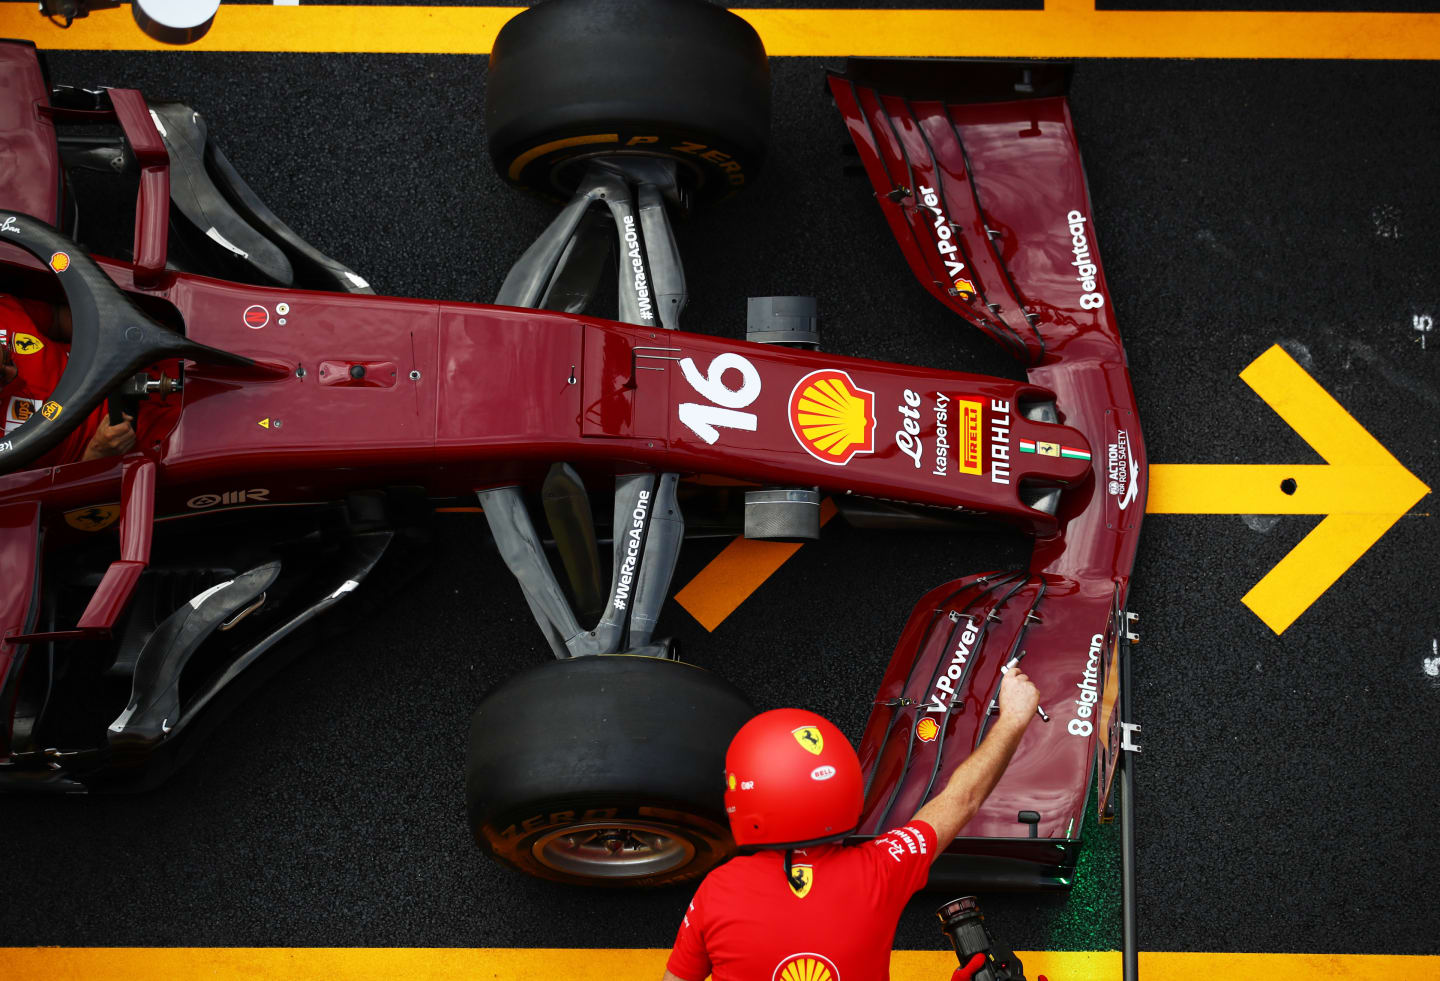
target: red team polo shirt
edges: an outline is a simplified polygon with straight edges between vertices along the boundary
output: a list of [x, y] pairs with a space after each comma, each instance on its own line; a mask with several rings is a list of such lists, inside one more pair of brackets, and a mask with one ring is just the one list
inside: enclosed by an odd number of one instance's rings
[[[0, 388], [0, 406], [4, 413], [4, 433], [12, 432], [38, 411], [57, 385], [68, 361], [69, 345], [49, 338], [37, 326], [37, 319], [49, 323], [50, 311], [48, 305], [29, 303], [5, 294], [0, 294], [0, 339], [8, 340], [18, 375], [10, 384]], [[72, 431], [61, 444], [31, 465], [35, 468], [54, 466], [80, 460], [105, 411], [102, 405], [83, 423]]]
[[717, 981], [883, 981], [888, 978], [890, 955], [899, 916], [905, 903], [925, 884], [937, 847], [936, 833], [925, 821], [914, 821], [863, 844], [847, 846], [827, 845], [794, 851], [793, 867], [804, 876], [806, 885], [798, 891], [785, 882], [782, 851], [764, 851], [735, 858], [709, 873], [698, 889], [682, 921], [667, 968], [683, 981], [702, 981], [709, 974]]

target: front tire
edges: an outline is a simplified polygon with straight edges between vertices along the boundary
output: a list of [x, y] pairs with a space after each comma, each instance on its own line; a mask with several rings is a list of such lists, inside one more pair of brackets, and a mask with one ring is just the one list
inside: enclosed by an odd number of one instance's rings
[[544, 0], [508, 21], [498, 35], [490, 57], [486, 91], [486, 123], [490, 150], [498, 171], [508, 182], [553, 197], [568, 198], [592, 157], [622, 155], [657, 156], [678, 162], [683, 182], [698, 200], [715, 200], [733, 194], [755, 179], [765, 156], [769, 129], [770, 75], [763, 45], [755, 31], [742, 18], [707, 0]]
[[548, 662], [510, 679], [484, 697], [472, 722], [466, 785], [469, 820], [477, 843], [498, 859], [532, 876], [565, 883], [616, 886], [659, 886], [695, 879], [734, 853], [723, 804], [724, 755], [732, 736], [755, 712], [743, 695], [722, 679], [692, 665], [643, 656], [599, 655]]

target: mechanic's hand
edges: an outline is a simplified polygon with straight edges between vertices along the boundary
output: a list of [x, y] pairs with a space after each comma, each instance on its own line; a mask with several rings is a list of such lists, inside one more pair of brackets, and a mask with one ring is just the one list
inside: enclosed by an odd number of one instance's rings
[[103, 415], [95, 433], [86, 448], [81, 461], [87, 461], [124, 454], [134, 447], [136, 440], [133, 424], [133, 416], [124, 414], [120, 423], [111, 425], [108, 415]]
[[1011, 668], [1002, 680], [998, 694], [1001, 718], [1007, 719], [1027, 725], [1036, 712], [1039, 702], [1038, 689], [1017, 666]]

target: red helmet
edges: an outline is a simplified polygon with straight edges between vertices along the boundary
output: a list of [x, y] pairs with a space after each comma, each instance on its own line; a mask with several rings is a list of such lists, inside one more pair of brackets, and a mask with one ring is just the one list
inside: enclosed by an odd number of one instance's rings
[[857, 827], [863, 804], [863, 790], [859, 759], [847, 738], [832, 723], [815, 713], [792, 708], [767, 711], [750, 720], [738, 731], [727, 750], [724, 800], [734, 839], [741, 848], [804, 846], [842, 837]]

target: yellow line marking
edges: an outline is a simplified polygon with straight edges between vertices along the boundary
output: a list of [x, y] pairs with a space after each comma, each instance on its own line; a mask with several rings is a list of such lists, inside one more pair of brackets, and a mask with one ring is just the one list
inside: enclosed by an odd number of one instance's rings
[[[1049, 0], [1044, 11], [928, 10], [743, 9], [736, 11], [758, 30], [770, 54], [782, 56], [1221, 58], [1390, 59], [1429, 60], [1440, 58], [1440, 13], [1173, 11], [1096, 11], [1091, 0]], [[225, 4], [207, 35], [187, 49], [201, 51], [249, 51], [486, 54], [502, 24], [521, 7], [471, 7]], [[40, 17], [32, 3], [0, 2], [0, 36], [28, 39], [48, 49], [178, 50], [148, 38], [137, 28], [127, 7], [95, 10], [65, 30]]]
[[[1417, 479], [1279, 346], [1270, 347], [1239, 376], [1328, 463], [1320, 465], [1155, 465], [1150, 468], [1149, 514], [1322, 514], [1327, 516], [1241, 600], [1276, 633], [1282, 633], [1431, 489]], [[1295, 493], [1286, 495], [1280, 485], [1287, 478], [1295, 480]]]
[[[10, 978], [44, 978], [48, 981], [132, 981], [136, 978], [162, 977], [176, 981], [202, 977], [214, 981], [313, 981], [452, 981], [456, 978], [546, 981], [562, 976], [569, 981], [612, 981], [616, 978], [660, 978], [669, 952], [658, 949], [439, 948], [0, 948], [0, 966]], [[1267, 981], [1307, 981], [1311, 979], [1440, 978], [1440, 958], [1414, 955], [1140, 952], [1140, 966], [1147, 981], [1212, 981], [1216, 978], [1263, 978]], [[1027, 977], [1063, 981], [1113, 981], [1121, 976], [1121, 958], [1118, 952], [1020, 952]], [[950, 951], [894, 951], [889, 974], [894, 981], [944, 981], [957, 965]]]
[[[675, 600], [709, 631], [713, 631], [800, 548], [802, 544], [751, 540], [740, 537], [735, 539], [693, 579], [675, 595]], [[835, 506], [829, 498], [822, 501], [820, 519], [822, 527], [835, 514]]]
[[[1258, 358], [1239, 376], [1327, 462], [1323, 464], [1285, 465], [1151, 465], [1147, 514], [1318, 514], [1327, 516], [1241, 599], [1275, 633], [1282, 633], [1430, 490], [1376, 440], [1286, 352], [1276, 344]], [[736, 539], [675, 597], [706, 629], [712, 631], [801, 546]], [[1281, 485], [1293, 479], [1295, 492], [1286, 495]]]

